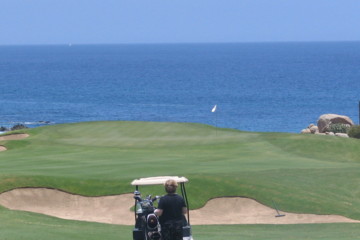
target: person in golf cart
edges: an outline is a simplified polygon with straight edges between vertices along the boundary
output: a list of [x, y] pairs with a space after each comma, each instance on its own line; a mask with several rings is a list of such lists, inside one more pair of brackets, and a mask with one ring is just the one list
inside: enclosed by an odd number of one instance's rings
[[154, 212], [159, 218], [160, 223], [161, 227], [161, 233], [163, 237], [163, 240], [183, 240], [183, 222], [184, 216], [187, 212], [187, 208], [184, 199], [180, 195], [176, 194], [176, 190], [178, 186], [177, 182], [173, 179], [169, 179], [164, 183], [165, 190], [167, 194], [161, 197], [158, 204], [158, 208]]

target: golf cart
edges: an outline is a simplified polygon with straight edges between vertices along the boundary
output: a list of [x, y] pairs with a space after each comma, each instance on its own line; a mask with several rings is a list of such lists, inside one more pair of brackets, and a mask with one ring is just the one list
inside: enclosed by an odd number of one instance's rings
[[172, 179], [176, 181], [179, 184], [180, 188], [181, 195], [184, 199], [188, 210], [187, 215], [183, 220], [183, 240], [193, 240], [191, 233], [191, 229], [189, 215], [189, 206], [185, 188], [185, 182], [189, 182], [185, 177], [169, 176], [161, 176], [159, 177], [153, 177], [136, 179], [132, 181], [131, 185], [135, 186], [134, 198], [135, 200], [135, 226], [133, 230], [133, 240], [161, 240], [161, 227], [159, 221], [157, 217], [154, 213], [155, 208], [153, 203], [161, 197], [157, 196], [153, 198], [150, 195], [144, 198], [142, 198], [139, 190], [139, 186], [154, 185], [164, 185], [167, 180]]

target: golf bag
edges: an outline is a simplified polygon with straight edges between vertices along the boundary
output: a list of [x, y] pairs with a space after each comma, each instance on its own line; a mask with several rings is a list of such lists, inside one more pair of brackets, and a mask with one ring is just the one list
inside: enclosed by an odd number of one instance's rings
[[135, 227], [133, 231], [133, 240], [161, 240], [161, 229], [159, 221], [157, 217], [154, 213], [155, 208], [152, 203], [160, 197], [151, 198], [151, 194], [144, 199], [141, 198], [140, 192], [136, 191], [134, 193], [134, 197], [136, 201], [135, 216]]

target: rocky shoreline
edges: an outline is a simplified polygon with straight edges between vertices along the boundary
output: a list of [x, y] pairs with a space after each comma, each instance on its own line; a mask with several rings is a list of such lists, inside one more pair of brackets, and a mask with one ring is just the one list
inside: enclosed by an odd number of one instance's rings
[[349, 137], [347, 133], [347, 130], [351, 128], [349, 127], [354, 126], [354, 125], [353, 121], [347, 116], [335, 114], [324, 114], [319, 117], [319, 118], [317, 122], [317, 125], [313, 124], [311, 124], [306, 128], [301, 130], [302, 135], [303, 134], [311, 134], [326, 135], [344, 137]]
[[54, 124], [54, 122], [46, 121], [38, 121], [34, 122], [17, 122], [9, 123], [1, 122], [0, 125], [0, 134], [11, 131], [13, 131], [21, 129], [37, 127], [47, 125]]

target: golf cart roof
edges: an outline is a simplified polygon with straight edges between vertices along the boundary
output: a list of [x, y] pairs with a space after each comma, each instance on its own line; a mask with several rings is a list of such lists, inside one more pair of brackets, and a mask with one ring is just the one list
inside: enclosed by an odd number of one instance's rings
[[131, 185], [135, 186], [148, 185], [154, 185], [165, 184], [166, 181], [170, 179], [174, 180], [178, 183], [183, 183], [188, 182], [188, 179], [184, 177], [172, 176], [160, 176], [156, 177], [153, 177], [136, 179], [131, 182]]

